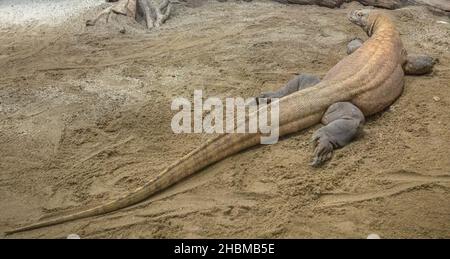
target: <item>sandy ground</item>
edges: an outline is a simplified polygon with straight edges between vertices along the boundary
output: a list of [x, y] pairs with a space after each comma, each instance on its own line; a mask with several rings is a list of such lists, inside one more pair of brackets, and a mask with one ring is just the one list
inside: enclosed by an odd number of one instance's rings
[[6, 26], [11, 24], [22, 25], [32, 23], [38, 23], [48, 25], [59, 25], [68, 20], [76, 18], [81, 14], [104, 3], [104, 1], [94, 0], [46, 0], [0, 0], [0, 9], [3, 13], [0, 17], [0, 24]]
[[[190, 7], [178, 6], [174, 15], [161, 30], [136, 34], [121, 34], [107, 26], [86, 30], [82, 24], [95, 10], [69, 18], [60, 24], [33, 22], [25, 25], [1, 23], [0, 43], [0, 232], [51, 215], [112, 200], [135, 189], [210, 136], [199, 134], [173, 134], [169, 125], [174, 113], [169, 109], [173, 97], [190, 97], [195, 89], [203, 89], [206, 96], [253, 96], [261, 92], [279, 87], [296, 74], [306, 72], [322, 76], [345, 55], [345, 44], [355, 36], [365, 37], [361, 29], [347, 21], [345, 14], [361, 5], [351, 4], [335, 10], [313, 6], [283, 5], [271, 2], [236, 2], [220, 3], [212, 1]], [[405, 91], [399, 100], [387, 111], [369, 119], [360, 137], [350, 145], [336, 152], [332, 161], [319, 169], [310, 168], [311, 153], [310, 136], [317, 127], [287, 137], [277, 144], [254, 148], [226, 159], [139, 205], [110, 214], [19, 234], [11, 237], [56, 238], [76, 233], [85, 238], [247, 237], [272, 238], [320, 238], [340, 237], [363, 238], [373, 232], [383, 237], [402, 238], [450, 237], [450, 25], [447, 17], [433, 15], [420, 6], [390, 12], [395, 19], [409, 53], [427, 53], [440, 59], [432, 75], [406, 78]]]

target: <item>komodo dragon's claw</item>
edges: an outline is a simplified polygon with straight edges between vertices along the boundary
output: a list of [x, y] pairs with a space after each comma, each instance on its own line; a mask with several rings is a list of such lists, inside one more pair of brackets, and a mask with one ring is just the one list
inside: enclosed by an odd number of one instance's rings
[[314, 143], [315, 149], [314, 154], [314, 158], [311, 164], [310, 165], [314, 167], [317, 167], [321, 165], [326, 161], [331, 159], [333, 154], [333, 145], [328, 140], [324, 139], [320, 139], [320, 137], [318, 137]]

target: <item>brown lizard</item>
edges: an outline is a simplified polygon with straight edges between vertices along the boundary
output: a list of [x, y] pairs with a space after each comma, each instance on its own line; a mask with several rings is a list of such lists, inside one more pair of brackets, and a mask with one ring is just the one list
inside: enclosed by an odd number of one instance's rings
[[[279, 103], [279, 132], [281, 136], [300, 131], [322, 122], [326, 125], [314, 133], [315, 151], [313, 164], [317, 165], [330, 158], [334, 148], [345, 145], [352, 139], [358, 128], [364, 121], [364, 117], [380, 112], [394, 102], [402, 92], [404, 81], [404, 72], [402, 67], [406, 61], [406, 54], [399, 33], [390, 18], [382, 12], [374, 10], [360, 10], [349, 13], [349, 20], [362, 27], [370, 38], [359, 48], [353, 53], [342, 60], [329, 71], [321, 82], [304, 76], [289, 84], [302, 91], [289, 92], [282, 94], [282, 98], [274, 100], [269, 106]], [[138, 203], [214, 163], [248, 148], [260, 143], [261, 133], [230, 134], [226, 133], [211, 139], [167, 168], [139, 189], [116, 200], [93, 208], [11, 230], [7, 234], [15, 233], [58, 224], [70, 221], [109, 213]], [[248, 117], [257, 115], [253, 113]]]

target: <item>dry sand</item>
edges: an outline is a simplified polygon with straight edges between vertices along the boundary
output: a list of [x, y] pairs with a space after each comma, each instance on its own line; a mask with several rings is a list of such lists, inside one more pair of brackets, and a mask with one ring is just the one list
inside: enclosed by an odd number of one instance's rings
[[80, 14], [85, 12], [92, 8], [102, 5], [105, 1], [97, 0], [38, 0], [0, 0], [0, 7], [1, 12], [0, 21], [1, 26], [7, 26], [12, 24], [21, 25], [33, 23], [36, 23], [54, 26], [60, 25], [66, 21], [78, 17]]
[[[190, 97], [195, 89], [203, 89], [206, 96], [253, 96], [261, 92], [279, 87], [296, 74], [303, 72], [322, 76], [345, 55], [345, 44], [355, 36], [365, 37], [362, 30], [346, 20], [346, 13], [361, 6], [355, 3], [335, 10], [314, 6], [281, 5], [273, 2], [238, 2], [220, 3], [211, 0], [194, 8], [178, 6], [174, 15], [161, 30], [136, 34], [121, 34], [108, 26], [85, 30], [83, 23], [98, 7], [55, 24], [37, 21], [25, 24], [2, 21], [0, 46], [0, 233], [21, 224], [36, 222], [39, 218], [112, 200], [135, 189], [173, 162], [207, 139], [208, 135], [172, 134], [170, 123], [173, 113], [169, 108], [173, 97]], [[384, 237], [450, 237], [450, 27], [448, 17], [437, 16], [420, 7], [410, 7], [390, 12], [395, 19], [409, 53], [427, 53], [440, 59], [432, 75], [407, 78], [403, 95], [390, 109], [369, 119], [360, 137], [350, 145], [336, 152], [332, 161], [319, 169], [310, 168], [311, 148], [309, 140], [316, 127], [285, 138], [277, 144], [250, 149], [218, 163], [143, 203], [111, 214], [18, 234], [12, 237], [51, 238], [76, 233], [83, 238], [180, 237], [269, 237], [276, 238], [349, 237], [364, 238], [372, 232]], [[1, 0], [0, 8], [6, 8]]]

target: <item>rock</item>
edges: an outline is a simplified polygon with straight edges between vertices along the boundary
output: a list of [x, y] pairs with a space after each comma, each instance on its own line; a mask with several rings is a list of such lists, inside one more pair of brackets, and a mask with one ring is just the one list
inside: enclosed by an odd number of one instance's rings
[[420, 5], [428, 7], [432, 11], [434, 11], [448, 15], [450, 15], [450, 0], [358, 0], [361, 4], [378, 7], [390, 9], [395, 9], [407, 6], [414, 5]]
[[[450, 0], [352, 0], [358, 2], [364, 5], [377, 7], [389, 9], [394, 9], [401, 8], [406, 6], [415, 5], [420, 5], [428, 7], [432, 11], [450, 16]], [[353, 2], [350, 0], [273, 0], [275, 1], [286, 4], [316, 5], [323, 6], [331, 8], [339, 7], [345, 2]]]
[[290, 4], [310, 5], [316, 5], [323, 6], [331, 8], [339, 7], [343, 4], [344, 0], [273, 0], [281, 3]]
[[75, 234], [69, 234], [67, 237], [67, 239], [81, 239], [79, 235]]
[[422, 4], [431, 7], [447, 12], [447, 15], [449, 11], [450, 13], [450, 1], [448, 0], [413, 0], [418, 4]]
[[366, 5], [372, 6], [385, 8], [390, 9], [396, 9], [407, 5], [412, 1], [406, 0], [358, 0], [361, 4]]
[[441, 99], [437, 96], [434, 96], [433, 99], [434, 101], [439, 102], [440, 100]]
[[381, 237], [379, 235], [375, 234], [371, 234], [369, 235], [368, 235], [367, 239], [381, 239]]

